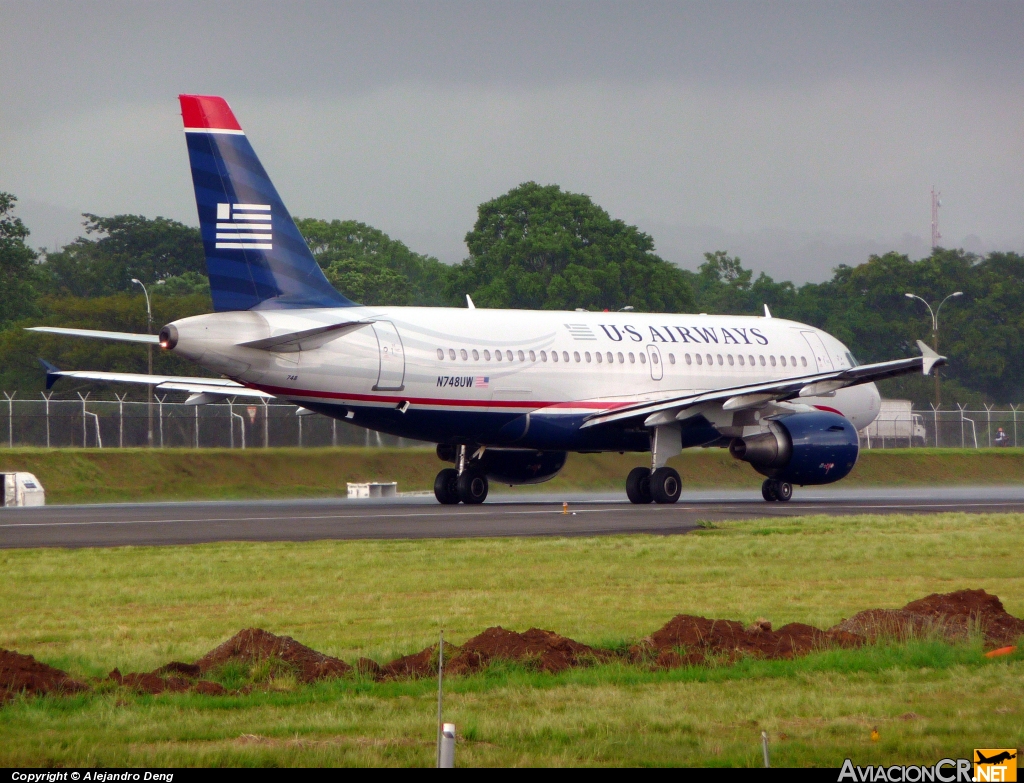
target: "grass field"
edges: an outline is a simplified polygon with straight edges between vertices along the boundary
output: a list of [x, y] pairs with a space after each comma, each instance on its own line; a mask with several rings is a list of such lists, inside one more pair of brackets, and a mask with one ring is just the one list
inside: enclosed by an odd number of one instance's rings
[[[1020, 569], [1019, 534], [1024, 515], [952, 515], [777, 519], [722, 523], [692, 535], [552, 539], [241, 543], [178, 547], [75, 550], [11, 550], [0, 552], [0, 646], [25, 652], [86, 678], [111, 670], [149, 670], [172, 659], [193, 660], [243, 627], [258, 626], [351, 661], [363, 655], [383, 660], [430, 645], [441, 627], [456, 644], [491, 625], [548, 628], [592, 645], [617, 646], [642, 638], [679, 612], [742, 620], [802, 621], [825, 627], [864, 608], [896, 607], [928, 593], [980, 587], [1000, 596], [1011, 613], [1024, 616], [1024, 570]], [[926, 642], [819, 653], [804, 659], [652, 673], [617, 664], [547, 676], [514, 666], [449, 681], [446, 716], [460, 727], [460, 764], [759, 764], [760, 729], [771, 732], [776, 764], [835, 764], [849, 755], [857, 763], [930, 763], [980, 747], [1024, 746], [1024, 658], [985, 660], [977, 647]], [[0, 709], [0, 765], [71, 764], [426, 764], [433, 762], [435, 691], [433, 682], [373, 683], [354, 679], [301, 687], [287, 681], [243, 697], [135, 696], [113, 689], [73, 698], [20, 701]], [[868, 738], [876, 725], [882, 740]]]
[[[27, 470], [36, 474], [46, 488], [48, 503], [70, 503], [145, 500], [307, 497], [344, 495], [348, 481], [397, 480], [401, 491], [429, 490], [442, 464], [430, 449], [340, 448], [335, 449], [163, 450], [133, 449], [4, 449], [0, 455], [0, 470]], [[1017, 484], [1024, 480], [1024, 449], [958, 450], [863, 450], [857, 465], [841, 486], [987, 484]], [[648, 454], [571, 454], [563, 472], [551, 482], [513, 490], [518, 493], [536, 491], [623, 490], [625, 477], [633, 466], [650, 464]], [[688, 488], [743, 487], [756, 488], [763, 479], [748, 464], [732, 459], [724, 449], [691, 450], [671, 460]]]

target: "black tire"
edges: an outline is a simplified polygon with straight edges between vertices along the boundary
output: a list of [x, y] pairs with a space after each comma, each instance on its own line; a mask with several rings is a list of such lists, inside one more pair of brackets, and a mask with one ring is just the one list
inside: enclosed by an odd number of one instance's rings
[[458, 498], [467, 505], [483, 503], [487, 496], [489, 488], [489, 484], [486, 475], [477, 469], [467, 468], [458, 479]]
[[636, 467], [628, 474], [626, 482], [626, 490], [627, 496], [631, 503], [638, 504], [648, 504], [652, 502], [653, 498], [651, 490], [651, 472], [648, 468]]
[[761, 488], [762, 496], [765, 501], [771, 502], [779, 500], [776, 494], [776, 482], [771, 479], [766, 479], [763, 483]]
[[661, 504], [672, 504], [678, 501], [681, 491], [681, 480], [677, 471], [669, 467], [661, 467], [651, 475], [649, 485], [654, 502]]
[[439, 503], [446, 505], [454, 505], [459, 503], [458, 482], [458, 474], [456, 470], [452, 468], [447, 468], [440, 471], [435, 478], [434, 487], [434, 494]]
[[793, 489], [791, 484], [787, 482], [776, 482], [775, 494], [778, 501], [783, 502], [788, 502], [792, 497]]

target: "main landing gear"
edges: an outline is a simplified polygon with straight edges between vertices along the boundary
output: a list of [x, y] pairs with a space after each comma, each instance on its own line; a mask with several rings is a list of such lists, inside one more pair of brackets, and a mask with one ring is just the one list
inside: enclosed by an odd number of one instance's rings
[[677, 471], [669, 467], [662, 467], [652, 471], [643, 467], [636, 467], [628, 474], [626, 485], [627, 496], [632, 504], [647, 504], [653, 501], [662, 504], [669, 504], [677, 502], [681, 492], [682, 485], [680, 477]]
[[764, 500], [770, 502], [774, 501], [787, 502], [791, 499], [793, 490], [792, 485], [787, 482], [783, 482], [772, 479], [767, 479], [763, 482], [761, 491]]
[[434, 484], [434, 494], [439, 503], [446, 505], [454, 505], [460, 502], [470, 505], [483, 503], [487, 496], [489, 488], [487, 476], [477, 468], [467, 464], [466, 446], [459, 446], [457, 451], [456, 468], [444, 468], [437, 474]]

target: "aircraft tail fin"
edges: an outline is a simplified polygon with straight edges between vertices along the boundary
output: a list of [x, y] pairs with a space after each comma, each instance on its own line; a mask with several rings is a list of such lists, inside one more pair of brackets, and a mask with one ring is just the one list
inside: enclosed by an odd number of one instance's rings
[[293, 221], [226, 101], [217, 96], [179, 95], [214, 308], [217, 312], [256, 309], [354, 306], [352, 302], [337, 292], [328, 282]]

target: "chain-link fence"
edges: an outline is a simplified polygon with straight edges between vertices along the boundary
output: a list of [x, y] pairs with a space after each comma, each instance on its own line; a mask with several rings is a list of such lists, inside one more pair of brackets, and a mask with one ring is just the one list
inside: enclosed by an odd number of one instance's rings
[[978, 411], [957, 407], [950, 410], [937, 409], [921, 410], [882, 411], [874, 423], [860, 432], [862, 446], [868, 448], [904, 448], [927, 447], [962, 448], [1016, 447], [1024, 444], [1024, 412], [1016, 405], [1003, 410], [992, 406]]
[[14, 394], [5, 394], [0, 400], [0, 445], [9, 446], [116, 448], [121, 447], [141, 447], [218, 448], [360, 446], [423, 446], [428, 444], [364, 429], [345, 422], [309, 412], [294, 405], [256, 402], [229, 402], [195, 405], [157, 400], [150, 404], [143, 402], [92, 400], [88, 398], [21, 400]]
[[[193, 405], [157, 399], [152, 404], [124, 400], [56, 399], [54, 395], [36, 400], [19, 400], [15, 393], [0, 393], [0, 446], [77, 447], [178, 447], [189, 448], [222, 447], [238, 448], [291, 446], [308, 447], [341, 446], [423, 446], [429, 444], [372, 431], [301, 409], [295, 405], [243, 401]], [[861, 431], [861, 445], [866, 448], [911, 448], [920, 447], [977, 448], [1024, 445], [1024, 412], [1016, 406], [978, 410], [912, 410], [908, 407], [897, 411], [883, 410], [873, 424]]]

